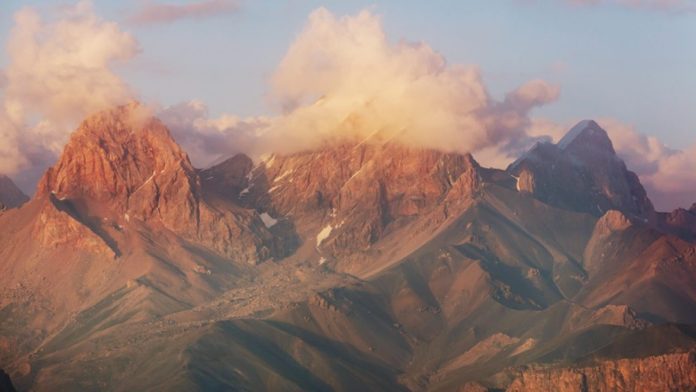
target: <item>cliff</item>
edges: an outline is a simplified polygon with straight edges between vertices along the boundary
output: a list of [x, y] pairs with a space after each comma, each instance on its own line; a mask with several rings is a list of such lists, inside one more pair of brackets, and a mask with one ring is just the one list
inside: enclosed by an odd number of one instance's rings
[[531, 369], [523, 372], [508, 388], [508, 392], [538, 391], [581, 392], [627, 391], [638, 392], [669, 391], [696, 391], [696, 352], [670, 354], [634, 359], [622, 359], [602, 362], [593, 366], [578, 368], [544, 369]]

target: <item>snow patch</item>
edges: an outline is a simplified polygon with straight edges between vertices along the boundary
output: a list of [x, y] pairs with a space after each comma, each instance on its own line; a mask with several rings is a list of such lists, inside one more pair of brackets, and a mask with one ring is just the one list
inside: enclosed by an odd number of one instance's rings
[[152, 180], [156, 174], [156, 171], [152, 171], [154, 172], [148, 178], [148, 179], [139, 186], [133, 191], [133, 193], [137, 192]]
[[280, 175], [278, 176], [274, 179], [274, 183], [280, 181], [284, 178], [293, 173], [294, 169], [290, 169], [285, 171]]
[[271, 228], [272, 227], [278, 223], [278, 220], [272, 217], [267, 213], [265, 212], [259, 215], [264, 224], [267, 228]]
[[326, 258], [322, 256], [319, 260], [319, 265], [322, 265], [326, 263], [327, 261], [327, 259]]
[[347, 183], [354, 179], [354, 178], [360, 174], [364, 167], [365, 166], [361, 166], [357, 171], [352, 174], [352, 176], [345, 182]]
[[520, 177], [518, 176], [511, 175], [516, 181], [516, 189], [519, 193], [521, 190], [520, 181]]
[[126, 221], [127, 222], [131, 221], [130, 220], [130, 218], [129, 214], [125, 213], [127, 214], [124, 214], [124, 218]]
[[316, 240], [317, 238], [317, 247], [319, 247], [323, 241], [327, 239], [330, 235], [333, 229], [332, 225], [328, 224], [330, 225], [325, 226], [317, 235]]

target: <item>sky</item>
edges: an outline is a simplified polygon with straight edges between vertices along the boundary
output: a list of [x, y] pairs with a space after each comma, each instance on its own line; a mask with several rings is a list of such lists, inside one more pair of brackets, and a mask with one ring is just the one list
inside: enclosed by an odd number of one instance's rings
[[6, 113], [0, 116], [0, 168], [30, 193], [38, 174], [57, 156], [71, 131], [88, 112], [133, 97], [152, 106], [191, 155], [196, 165], [205, 166], [235, 151], [262, 153], [263, 148], [291, 150], [318, 146], [325, 140], [339, 136], [371, 137], [378, 128], [380, 135], [434, 148], [470, 151], [485, 164], [502, 167], [540, 137], [556, 140], [573, 124], [585, 118], [597, 119], [606, 128], [629, 168], [637, 172], [658, 207], [665, 209], [696, 203], [696, 126], [696, 0], [545, 0], [417, 1], [267, 1], [207, 0], [185, 1], [136, 0], [79, 2], [59, 1], [3, 0], [0, 6], [0, 71], [0, 89]]

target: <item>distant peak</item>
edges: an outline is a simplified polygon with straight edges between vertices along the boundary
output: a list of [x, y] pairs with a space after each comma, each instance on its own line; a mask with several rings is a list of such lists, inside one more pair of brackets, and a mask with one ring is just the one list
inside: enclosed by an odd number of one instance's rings
[[599, 126], [594, 120], [583, 120], [569, 130], [567, 134], [558, 142], [557, 146], [563, 151], [567, 150], [573, 146], [581, 145], [586, 146], [590, 146], [594, 148], [601, 148], [615, 154], [612, 143], [606, 131]]
[[15, 184], [10, 178], [4, 175], [0, 174], [0, 203], [4, 205], [5, 208], [13, 208], [21, 206], [24, 203], [30, 199], [15, 185]]

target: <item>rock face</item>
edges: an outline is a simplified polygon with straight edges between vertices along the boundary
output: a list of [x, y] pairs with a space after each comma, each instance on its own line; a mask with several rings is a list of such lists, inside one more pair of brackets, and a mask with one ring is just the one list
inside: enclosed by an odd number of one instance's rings
[[183, 229], [199, 220], [200, 185], [186, 154], [173, 140], [165, 126], [156, 119], [144, 117], [143, 109], [135, 103], [92, 116], [84, 121], [72, 136], [57, 164], [46, 172], [38, 187], [39, 194], [53, 194], [60, 200], [71, 200], [77, 207], [101, 215], [110, 214], [112, 219], [127, 216], [145, 221], [157, 219], [170, 229]]
[[636, 174], [628, 170], [622, 160], [616, 156], [612, 143], [607, 134], [595, 121], [581, 121], [557, 144], [539, 143], [508, 168], [508, 172], [518, 178], [518, 189], [552, 205], [600, 216], [610, 209], [615, 209], [635, 216], [650, 217], [654, 214], [654, 209]]
[[696, 391], [696, 352], [685, 353], [672, 354], [636, 359], [625, 359], [603, 362], [593, 366], [581, 368], [538, 370], [525, 371], [508, 387], [507, 392], [540, 391], [579, 392], [632, 391], [638, 392], [667, 391]]
[[211, 248], [223, 255], [245, 263], [256, 263], [279, 255], [286, 251], [277, 246], [273, 234], [269, 232], [255, 212], [229, 205], [219, 206], [208, 203], [203, 197], [200, 180], [187, 155], [176, 143], [165, 126], [158, 120], [148, 115], [145, 109], [136, 102], [94, 115], [83, 122], [71, 138], [57, 164], [48, 170], [40, 182], [37, 191], [38, 197], [51, 198], [66, 208], [74, 210], [76, 219], [81, 220], [98, 232], [99, 221], [93, 222], [95, 217], [113, 222], [122, 227], [133, 221], [141, 222], [153, 228], [161, 227]]
[[659, 216], [661, 225], [664, 230], [675, 234], [688, 240], [696, 240], [696, 204], [689, 209], [679, 208], [669, 213], [660, 213]]
[[324, 248], [333, 256], [345, 255], [368, 249], [389, 231], [427, 214], [437, 208], [444, 207], [445, 215], [448, 207], [458, 203], [475, 193], [480, 182], [480, 168], [471, 155], [448, 154], [430, 150], [415, 149], [389, 143], [377, 144], [341, 145], [317, 151], [306, 152], [285, 156], [271, 156], [254, 168], [247, 157], [237, 156], [204, 172], [203, 177], [211, 186], [228, 190], [226, 194], [244, 205], [251, 206], [278, 219], [291, 219], [301, 230], [315, 230], [316, 248]]
[[0, 174], [0, 205], [3, 205], [7, 208], [15, 208], [20, 206], [29, 200], [28, 196], [25, 195], [14, 183], [9, 177]]

